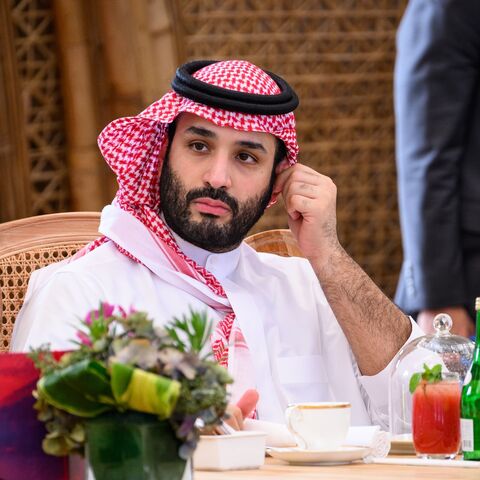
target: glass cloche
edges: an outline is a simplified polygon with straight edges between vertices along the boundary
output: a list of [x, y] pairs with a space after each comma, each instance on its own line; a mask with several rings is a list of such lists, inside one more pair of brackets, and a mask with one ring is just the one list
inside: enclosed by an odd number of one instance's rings
[[449, 333], [453, 323], [451, 316], [444, 314], [439, 314], [434, 318], [433, 323], [435, 333], [416, 338], [403, 347], [394, 358], [389, 387], [389, 414], [390, 432], [393, 436], [411, 434], [412, 430], [412, 395], [410, 391], [410, 381], [413, 374], [424, 371], [424, 363], [429, 369], [441, 363], [443, 372], [456, 372], [462, 384], [471, 364], [474, 346], [474, 342], [464, 337]]

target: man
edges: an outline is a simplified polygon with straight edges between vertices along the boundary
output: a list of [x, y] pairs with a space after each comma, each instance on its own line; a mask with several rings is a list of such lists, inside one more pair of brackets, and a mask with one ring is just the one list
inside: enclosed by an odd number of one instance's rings
[[[89, 248], [89, 253], [65, 265], [50, 267], [42, 279], [36, 275], [20, 316], [13, 347], [22, 349], [48, 341], [56, 348], [68, 348], [67, 339], [73, 336], [75, 318], [98, 305], [99, 300], [147, 311], [160, 324], [191, 309], [205, 311], [217, 323], [211, 346], [216, 359], [228, 368], [235, 380], [232, 393], [234, 403], [252, 388], [260, 393], [256, 412], [260, 419], [282, 422], [286, 404], [299, 401], [350, 400], [354, 424], [386, 423], [388, 365], [399, 348], [415, 333], [409, 320], [380, 291], [339, 245], [336, 232], [336, 188], [330, 179], [296, 162], [298, 150], [293, 112], [299, 100], [284, 80], [245, 61], [193, 62], [178, 69], [171, 91], [138, 116], [114, 121], [100, 135], [99, 144], [103, 154], [118, 177], [119, 189], [114, 203], [103, 210], [100, 231], [106, 236]], [[307, 259], [281, 257], [256, 252], [241, 241], [266, 208], [280, 193], [284, 198], [290, 227]], [[244, 414], [252, 408], [243, 404]]]
[[409, 313], [419, 312], [417, 320], [424, 331], [433, 332], [432, 320], [437, 313], [444, 312], [450, 314], [454, 321], [452, 332], [466, 336], [474, 335], [474, 300], [480, 293], [480, 30], [480, 2], [465, 0], [411, 0], [407, 8], [398, 33], [395, 75], [395, 100], [399, 202], [404, 249], [404, 261], [395, 300], [399, 306]]

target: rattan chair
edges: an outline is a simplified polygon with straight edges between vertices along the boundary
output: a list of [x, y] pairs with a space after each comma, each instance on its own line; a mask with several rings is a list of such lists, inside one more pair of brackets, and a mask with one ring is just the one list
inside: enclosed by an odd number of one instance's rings
[[246, 238], [245, 241], [254, 249], [259, 252], [273, 253], [278, 255], [287, 257], [290, 256], [302, 257], [304, 256], [299, 248], [297, 243], [293, 236], [292, 232], [288, 229], [273, 229], [254, 234]]
[[[0, 339], [0, 352], [8, 350], [15, 320], [24, 299], [29, 278], [32, 272], [37, 269], [71, 256], [87, 243], [100, 235], [97, 230], [99, 222], [99, 212], [74, 212], [43, 215], [0, 224], [0, 287], [1, 299], [0, 304], [1, 324]], [[302, 256], [290, 230], [278, 229], [258, 233], [248, 237], [245, 241], [258, 251], [278, 254], [284, 256]]]
[[1, 295], [0, 304], [1, 323], [0, 338], [0, 352], [8, 350], [15, 320], [24, 298], [29, 278], [32, 272], [37, 269], [71, 256], [87, 243], [94, 239], [99, 237], [98, 229], [100, 214], [96, 212], [72, 212], [66, 213], [50, 214], [27, 218], [0, 224], [0, 291]]

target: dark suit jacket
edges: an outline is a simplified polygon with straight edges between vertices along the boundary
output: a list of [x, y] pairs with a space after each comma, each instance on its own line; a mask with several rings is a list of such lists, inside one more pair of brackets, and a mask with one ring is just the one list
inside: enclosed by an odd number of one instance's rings
[[424, 308], [437, 308], [460, 305], [473, 306], [474, 296], [480, 296], [480, 0], [410, 0], [398, 31], [395, 76], [396, 151], [399, 195], [399, 203], [404, 252], [404, 259], [395, 301], [407, 312], [414, 312]]

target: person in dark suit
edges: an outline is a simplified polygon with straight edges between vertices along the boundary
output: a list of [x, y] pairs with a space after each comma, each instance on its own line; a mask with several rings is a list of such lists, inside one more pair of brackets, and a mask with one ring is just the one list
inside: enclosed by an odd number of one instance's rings
[[410, 0], [398, 31], [395, 73], [396, 157], [397, 161], [400, 217], [403, 238], [404, 258], [395, 300], [398, 305], [408, 313], [418, 313], [417, 322], [426, 331], [433, 331], [432, 320], [436, 313], [445, 312], [453, 316], [455, 333], [468, 336], [474, 333], [473, 306], [476, 296], [480, 296], [480, 0]]

